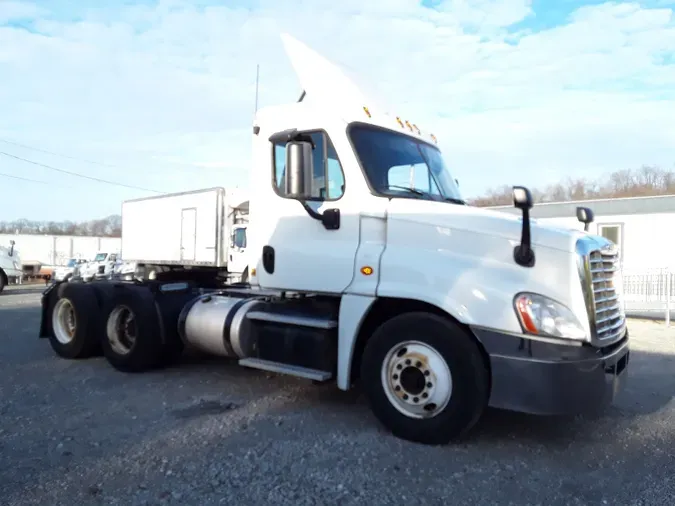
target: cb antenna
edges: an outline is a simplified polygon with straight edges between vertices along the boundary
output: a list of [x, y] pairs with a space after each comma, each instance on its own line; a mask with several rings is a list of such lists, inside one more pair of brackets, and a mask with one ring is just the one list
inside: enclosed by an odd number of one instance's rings
[[257, 64], [256, 68], [256, 72], [255, 93], [255, 111], [253, 112], [257, 113], [258, 107], [258, 102], [259, 82], [259, 64]]

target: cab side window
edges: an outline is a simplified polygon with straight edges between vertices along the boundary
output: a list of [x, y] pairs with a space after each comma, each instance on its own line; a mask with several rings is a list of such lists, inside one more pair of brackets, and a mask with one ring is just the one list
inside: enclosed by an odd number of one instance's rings
[[[338, 200], [344, 193], [344, 174], [335, 149], [327, 134], [323, 132], [308, 132], [315, 145], [313, 152], [313, 162], [314, 170], [310, 192], [312, 201]], [[286, 193], [285, 168], [286, 148], [285, 144], [273, 144], [273, 160], [274, 180], [276, 192], [283, 197]]]
[[241, 249], [246, 248], [246, 229], [239, 228], [234, 231], [233, 238], [233, 242], [234, 246]]

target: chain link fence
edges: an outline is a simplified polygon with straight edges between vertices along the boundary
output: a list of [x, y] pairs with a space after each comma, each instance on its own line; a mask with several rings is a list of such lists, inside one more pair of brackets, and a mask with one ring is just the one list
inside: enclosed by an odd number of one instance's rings
[[634, 269], [623, 268], [623, 289], [625, 305], [626, 316], [657, 318], [664, 319], [669, 326], [671, 318], [675, 316], [675, 269], [662, 268]]

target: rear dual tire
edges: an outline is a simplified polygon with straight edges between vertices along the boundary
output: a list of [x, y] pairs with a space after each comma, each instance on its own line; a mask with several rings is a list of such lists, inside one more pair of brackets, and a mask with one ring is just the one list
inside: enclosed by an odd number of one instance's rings
[[49, 337], [50, 343], [53, 349], [59, 356], [69, 359], [81, 359], [99, 355], [101, 351], [99, 340], [103, 326], [100, 311], [100, 297], [94, 287], [70, 283], [63, 283], [57, 289], [57, 299], [51, 312], [51, 331]]
[[173, 364], [181, 357], [184, 345], [178, 333], [177, 324], [180, 312], [186, 303], [195, 296], [190, 292], [154, 293], [144, 287], [140, 287], [120, 285], [108, 302], [103, 316], [106, 322], [102, 343], [103, 353], [110, 364], [117, 370], [131, 373], [148, 371]]
[[367, 343], [361, 362], [361, 379], [372, 410], [377, 419], [398, 438], [426, 444], [445, 444], [462, 437], [475, 425], [486, 407], [489, 393], [489, 370], [477, 341], [455, 322], [434, 314], [422, 312], [413, 312], [399, 315], [382, 324], [373, 334]]

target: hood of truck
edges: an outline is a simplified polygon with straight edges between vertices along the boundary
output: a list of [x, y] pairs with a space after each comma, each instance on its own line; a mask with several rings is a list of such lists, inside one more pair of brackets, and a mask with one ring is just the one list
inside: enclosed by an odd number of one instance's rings
[[[403, 220], [419, 225], [428, 225], [438, 227], [447, 231], [458, 230], [504, 238], [512, 241], [516, 244], [520, 242], [522, 227], [522, 220], [521, 216], [471, 206], [459, 205], [450, 203], [409, 199], [395, 198], [390, 200], [388, 208], [388, 219]], [[574, 253], [577, 239], [586, 233], [576, 230], [539, 224], [535, 220], [531, 220], [531, 237], [533, 246], [541, 246]]]

